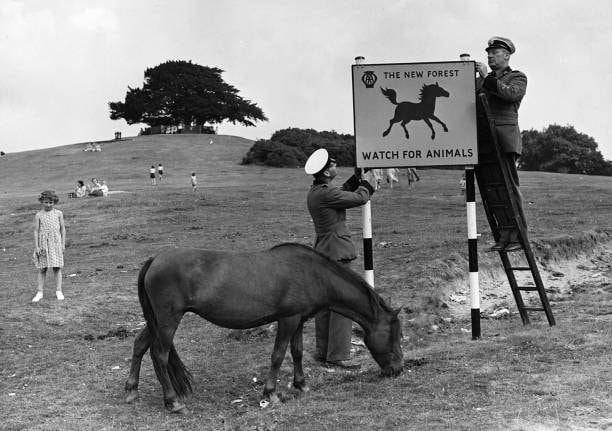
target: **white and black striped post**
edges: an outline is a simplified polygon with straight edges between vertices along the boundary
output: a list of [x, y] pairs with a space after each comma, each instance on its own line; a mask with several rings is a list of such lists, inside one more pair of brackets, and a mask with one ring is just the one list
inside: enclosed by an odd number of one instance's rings
[[470, 302], [471, 308], [472, 339], [476, 340], [481, 337], [480, 317], [480, 302], [478, 268], [477, 243], [477, 230], [476, 219], [474, 166], [465, 166], [466, 193], [467, 220], [468, 236], [468, 249], [469, 271]]
[[[369, 199], [362, 207], [362, 223], [363, 239], [364, 261], [364, 279], [374, 288], [373, 255], [372, 242], [371, 208], [371, 202]], [[357, 56], [354, 60], [357, 65], [361, 64], [365, 61], [365, 57], [361, 56]]]

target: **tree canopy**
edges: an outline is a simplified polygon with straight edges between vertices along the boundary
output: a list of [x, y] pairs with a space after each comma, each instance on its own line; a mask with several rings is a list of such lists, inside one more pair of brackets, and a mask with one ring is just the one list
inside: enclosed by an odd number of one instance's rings
[[326, 148], [331, 156], [335, 158], [339, 166], [355, 166], [355, 140], [353, 136], [348, 134], [340, 134], [334, 131], [325, 131], [319, 132], [313, 129], [286, 128], [275, 132], [269, 140], [261, 139], [255, 142], [243, 159], [242, 164], [260, 164], [277, 167], [295, 167], [304, 166], [307, 159], [317, 148]]
[[596, 142], [593, 138], [585, 134], [577, 132], [573, 126], [550, 125], [541, 132], [532, 129], [522, 132], [523, 152], [520, 161], [520, 167], [524, 170], [543, 171], [565, 173], [575, 173], [593, 175], [612, 175], [612, 162], [604, 160]]
[[124, 102], [109, 102], [110, 118], [114, 120], [123, 119], [129, 124], [144, 123], [150, 126], [199, 126], [207, 124], [217, 124], [226, 120], [234, 124], [240, 123], [246, 126], [255, 126], [254, 121], [267, 121], [265, 114], [256, 104], [239, 96], [236, 88], [224, 82], [221, 75], [224, 71], [215, 67], [208, 67], [195, 64], [190, 61], [168, 61], [155, 67], [146, 69], [142, 88], [128, 88]]

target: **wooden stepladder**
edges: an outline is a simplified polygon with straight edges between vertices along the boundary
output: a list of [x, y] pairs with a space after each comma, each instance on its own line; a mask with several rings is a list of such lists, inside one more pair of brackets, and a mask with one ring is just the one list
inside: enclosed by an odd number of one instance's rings
[[[488, 122], [490, 134], [495, 148], [495, 156], [488, 160], [483, 161], [484, 164], [489, 164], [501, 171], [500, 182], [490, 182], [485, 185], [479, 183], [479, 187], [482, 201], [495, 241], [499, 241], [501, 229], [516, 229], [523, 249], [515, 251], [524, 253], [526, 264], [513, 264], [509, 257], [509, 251], [501, 250], [499, 253], [515, 299], [523, 324], [530, 323], [528, 313], [541, 311], [545, 312], [549, 325], [554, 326], [555, 322], [539, 271], [527, 235], [524, 217], [517, 204], [516, 198], [512, 192], [510, 174], [506, 165], [503, 161], [501, 149], [497, 140], [495, 121], [492, 117], [486, 96], [481, 94], [480, 101]], [[526, 306], [523, 299], [522, 292], [537, 292], [542, 306], [540, 307]], [[520, 285], [517, 280], [516, 273], [523, 273], [530, 274], [534, 285]]]

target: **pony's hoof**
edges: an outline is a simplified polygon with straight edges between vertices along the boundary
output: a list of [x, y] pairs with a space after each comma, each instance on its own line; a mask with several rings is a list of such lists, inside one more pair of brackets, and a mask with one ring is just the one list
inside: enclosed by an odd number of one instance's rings
[[189, 410], [187, 408], [184, 404], [177, 403], [175, 406], [173, 406], [170, 412], [173, 414], [185, 415], [189, 414]]
[[184, 415], [189, 414], [189, 411], [185, 405], [177, 401], [175, 401], [171, 403], [166, 405], [167, 410], [171, 413], [174, 414], [179, 414]]
[[132, 391], [128, 393], [125, 400], [125, 403], [130, 404], [134, 403], [138, 398], [139, 395], [137, 391]]

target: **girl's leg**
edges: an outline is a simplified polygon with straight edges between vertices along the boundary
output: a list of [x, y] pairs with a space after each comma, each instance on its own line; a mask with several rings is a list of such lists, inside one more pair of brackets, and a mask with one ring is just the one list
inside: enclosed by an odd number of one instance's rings
[[43, 298], [43, 292], [45, 277], [47, 269], [48, 268], [40, 268], [37, 277], [38, 284], [37, 288], [37, 292], [35, 296], [32, 300], [32, 302], [36, 302], [41, 301], [39, 300]]
[[56, 285], [56, 295], [58, 300], [63, 300], [64, 298], [62, 290], [62, 273], [61, 268], [58, 267], [53, 269]]

